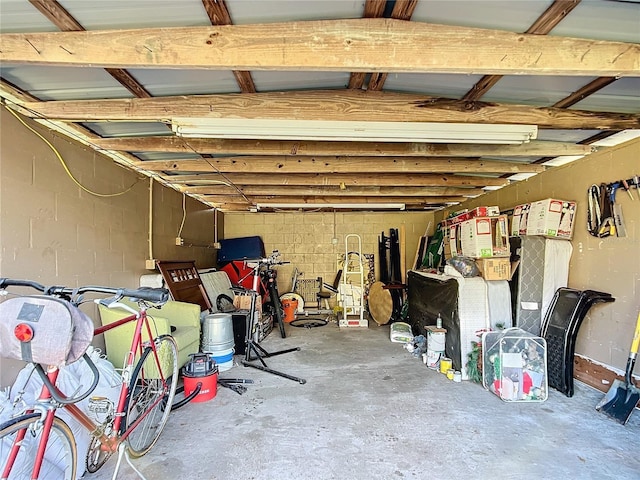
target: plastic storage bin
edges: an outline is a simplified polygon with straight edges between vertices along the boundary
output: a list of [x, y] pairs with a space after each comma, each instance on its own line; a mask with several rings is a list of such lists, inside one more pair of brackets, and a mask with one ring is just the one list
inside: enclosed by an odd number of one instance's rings
[[546, 355], [547, 349], [545, 339], [534, 335], [519, 328], [512, 328], [500, 331], [485, 332], [482, 336], [482, 352], [483, 384], [485, 388], [491, 391], [505, 401], [536, 402], [546, 401], [548, 395], [547, 362]]

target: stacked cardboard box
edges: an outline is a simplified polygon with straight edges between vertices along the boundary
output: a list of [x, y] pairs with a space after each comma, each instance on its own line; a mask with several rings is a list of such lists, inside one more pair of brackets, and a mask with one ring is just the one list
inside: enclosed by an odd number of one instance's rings
[[527, 204], [519, 205], [515, 207], [511, 226], [511, 234], [515, 236], [522, 235], [540, 235], [550, 238], [571, 239], [573, 232], [576, 208], [576, 202], [549, 198]]
[[496, 217], [479, 217], [473, 218], [462, 223], [460, 229], [462, 255], [473, 258], [498, 257], [508, 257], [510, 253], [508, 237], [508, 219], [506, 215], [501, 215]]
[[511, 263], [509, 257], [494, 257], [490, 258], [484, 258], [475, 260], [482, 277], [486, 280], [510, 280], [515, 267]]
[[454, 215], [448, 218], [443, 221], [445, 227], [449, 227], [477, 217], [496, 217], [500, 215], [499, 207], [495, 206], [480, 206], [482, 207], [477, 207], [470, 211], [466, 209], [461, 211]]
[[481, 274], [487, 280], [510, 280], [512, 270], [510, 260], [510, 252], [508, 224], [508, 216], [500, 214], [498, 207], [494, 206], [484, 206], [470, 210], [466, 210], [450, 217], [444, 221], [444, 253], [446, 259], [460, 256], [469, 257], [475, 259]]

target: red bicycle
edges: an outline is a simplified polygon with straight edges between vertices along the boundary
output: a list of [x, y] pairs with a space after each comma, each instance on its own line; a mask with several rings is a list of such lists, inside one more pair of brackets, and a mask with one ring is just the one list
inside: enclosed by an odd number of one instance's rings
[[[170, 298], [166, 289], [123, 289], [107, 287], [89, 286], [74, 289], [66, 287], [47, 287], [32, 281], [0, 278], [0, 294], [9, 297], [0, 304], [0, 356], [28, 361], [43, 383], [37, 401], [19, 408], [11, 418], [0, 425], [0, 471], [2, 479], [24, 479], [53, 478], [76, 479], [78, 455], [74, 436], [69, 426], [55, 414], [62, 407], [92, 435], [86, 459], [86, 469], [92, 473], [98, 470], [117, 449], [119, 455], [114, 474], [115, 479], [124, 455], [139, 457], [148, 452], [157, 441], [169, 416], [178, 378], [177, 346], [170, 335], [154, 336], [152, 327], [153, 319], [146, 314], [147, 306], [164, 304]], [[134, 321], [136, 328], [121, 376], [121, 384], [117, 403], [103, 398], [96, 399], [101, 413], [99, 422], [92, 418], [75, 404], [88, 397], [98, 384], [99, 372], [86, 352], [93, 336]], [[84, 392], [65, 394], [56, 383], [61, 366], [82, 358], [87, 363], [94, 377]], [[112, 297], [92, 300], [109, 307], [127, 310], [131, 315], [111, 324], [94, 329], [92, 320], [78, 308], [87, 293], [107, 294]], [[31, 287], [44, 295], [12, 295], [6, 287]], [[71, 339], [65, 343], [64, 332], [68, 324], [67, 319], [71, 319]], [[118, 301], [126, 297], [138, 305], [138, 310]]]

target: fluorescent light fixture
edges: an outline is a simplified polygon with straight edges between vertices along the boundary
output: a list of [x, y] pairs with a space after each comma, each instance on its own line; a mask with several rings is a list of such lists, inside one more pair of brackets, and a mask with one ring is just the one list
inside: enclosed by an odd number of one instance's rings
[[265, 209], [321, 209], [325, 208], [344, 209], [357, 209], [380, 210], [405, 210], [405, 203], [262, 203], [256, 205], [258, 210]]
[[406, 122], [374, 122], [250, 119], [190, 118], [172, 118], [172, 129], [177, 136], [191, 138], [267, 139], [282, 140], [299, 140], [399, 142], [509, 144], [521, 144], [537, 138], [537, 125], [448, 123]]
[[[591, 143], [591, 145], [599, 147], [612, 147], [632, 140], [636, 138], [640, 137], [640, 129], [630, 129], [621, 131], [595, 142]], [[577, 155], [575, 156], [559, 156], [542, 163], [546, 166], [553, 166], [555, 167], [564, 165], [570, 163], [579, 159], [584, 158], [585, 155]]]
[[634, 139], [640, 137], [640, 129], [630, 129], [621, 131], [603, 139], [592, 143], [591, 145], [598, 146], [615, 146], [626, 142]]
[[542, 164], [545, 166], [561, 166], [572, 162], [579, 159], [584, 158], [584, 155], [575, 155], [571, 156], [559, 156], [547, 161]]
[[521, 173], [517, 173], [507, 178], [510, 180], [513, 181], [523, 181], [536, 175], [537, 175], [537, 173], [525, 172]]

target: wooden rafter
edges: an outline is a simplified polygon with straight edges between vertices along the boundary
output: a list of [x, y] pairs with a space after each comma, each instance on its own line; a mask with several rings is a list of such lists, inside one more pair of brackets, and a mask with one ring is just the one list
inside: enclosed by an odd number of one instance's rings
[[[366, 0], [363, 13], [363, 18], [382, 18], [386, 4], [386, 0]], [[350, 75], [350, 79], [348, 85], [348, 89], [360, 89], [363, 87], [366, 75], [366, 72], [352, 72]]]
[[[202, 0], [203, 5], [212, 25], [232, 25], [233, 23], [225, 2], [222, 0]], [[243, 71], [233, 70], [234, 77], [240, 88], [241, 92], [246, 93], [255, 93], [256, 91], [255, 85], [252, 77], [250, 71]]]
[[282, 186], [286, 185], [307, 186], [336, 186], [340, 187], [361, 186], [472, 186], [478, 187], [493, 186], [503, 186], [508, 184], [507, 180], [499, 178], [477, 176], [442, 174], [391, 173], [382, 172], [372, 173], [367, 172], [347, 174], [297, 173], [284, 175], [276, 172], [272, 173], [266, 171], [259, 173], [244, 173], [186, 174], [160, 175], [167, 181], [177, 185], [185, 185], [202, 186], [229, 182], [237, 186], [246, 185], [261, 185]]
[[[61, 5], [55, 0], [29, 0], [32, 5], [36, 8], [55, 25], [61, 30], [66, 32], [75, 31], [85, 31], [84, 27]], [[123, 69], [117, 68], [104, 68], [108, 73], [135, 96], [141, 98], [147, 98], [152, 96], [130, 73]]]
[[[478, 188], [443, 187], [401, 186], [359, 186], [353, 187], [327, 186], [303, 186], [287, 185], [278, 187], [278, 195], [303, 196], [320, 196], [329, 195], [352, 196], [378, 196], [382, 197], [395, 196], [422, 197], [463, 196], [478, 196], [485, 192]], [[185, 193], [199, 195], [227, 195], [236, 193], [238, 189], [227, 185], [211, 185], [209, 186], [179, 186], [179, 189]], [[273, 195], [275, 190], [270, 186], [242, 186], [238, 190], [248, 196]]]
[[[0, 62], [67, 66], [88, 64], [108, 68], [192, 68], [241, 70], [405, 72], [512, 74], [623, 76], [640, 74], [640, 44], [524, 34], [501, 31], [450, 26], [386, 19], [349, 19], [345, 20], [294, 22], [277, 24], [204, 27], [157, 28], [82, 32], [9, 33], [0, 35]], [[482, 51], [483, 55], [469, 55], [469, 51]]]
[[[407, 21], [410, 20], [417, 5], [418, 1], [416, 0], [396, 0], [393, 5], [393, 9], [391, 13], [391, 18]], [[377, 72], [371, 74], [368, 86], [368, 91], [381, 91], [389, 73]]]
[[171, 160], [141, 161], [135, 165], [148, 171], [185, 172], [276, 174], [292, 174], [314, 172], [320, 174], [357, 174], [365, 172], [414, 174], [421, 173], [538, 173], [544, 171], [544, 166], [505, 161], [446, 158], [377, 157], [317, 157], [297, 156], [293, 157], [256, 155], [248, 157], [217, 157], [205, 160]]
[[612, 83], [617, 80], [615, 77], [600, 77], [587, 84], [582, 87], [567, 97], [557, 102], [553, 106], [556, 108], [567, 108], [574, 105], [582, 100]]
[[[395, 196], [381, 198], [369, 196], [356, 196], [326, 195], [314, 196], [310, 195], [304, 196], [278, 195], [257, 195], [247, 197], [246, 201], [252, 204], [273, 202], [284, 203], [390, 203], [399, 203], [423, 205], [436, 204], [441, 204], [445, 202], [460, 202], [468, 199], [468, 197], [460, 196], [430, 197], [417, 197]], [[243, 197], [239, 195], [197, 195], [195, 196], [211, 203], [242, 203]]]
[[100, 148], [114, 150], [140, 152], [148, 151], [199, 154], [203, 153], [225, 155], [270, 155], [331, 156], [424, 157], [491, 157], [495, 156], [518, 157], [526, 157], [572, 155], [586, 155], [597, 149], [591, 147], [562, 142], [534, 141], [519, 145], [432, 144], [418, 143], [345, 142], [339, 141], [328, 142], [312, 141], [268, 140], [245, 140], [184, 138], [169, 136], [153, 136], [155, 137], [113, 138], [98, 139], [93, 143]]
[[[581, 0], [555, 0], [551, 5], [532, 25], [526, 32], [529, 34], [546, 35], [579, 4]], [[468, 101], [478, 100], [488, 92], [502, 77], [502, 75], [485, 75], [463, 96], [463, 100]]]
[[170, 97], [143, 99], [116, 99], [44, 102], [28, 103], [23, 106], [33, 115], [68, 121], [150, 121], [170, 123], [173, 118], [222, 118], [241, 119], [307, 120], [378, 122], [427, 122], [532, 124], [544, 128], [571, 129], [613, 129], [640, 128], [640, 115], [572, 110], [549, 107], [539, 107], [483, 102], [469, 102], [404, 93], [372, 92], [353, 90], [269, 92], [250, 94], [228, 94]]

